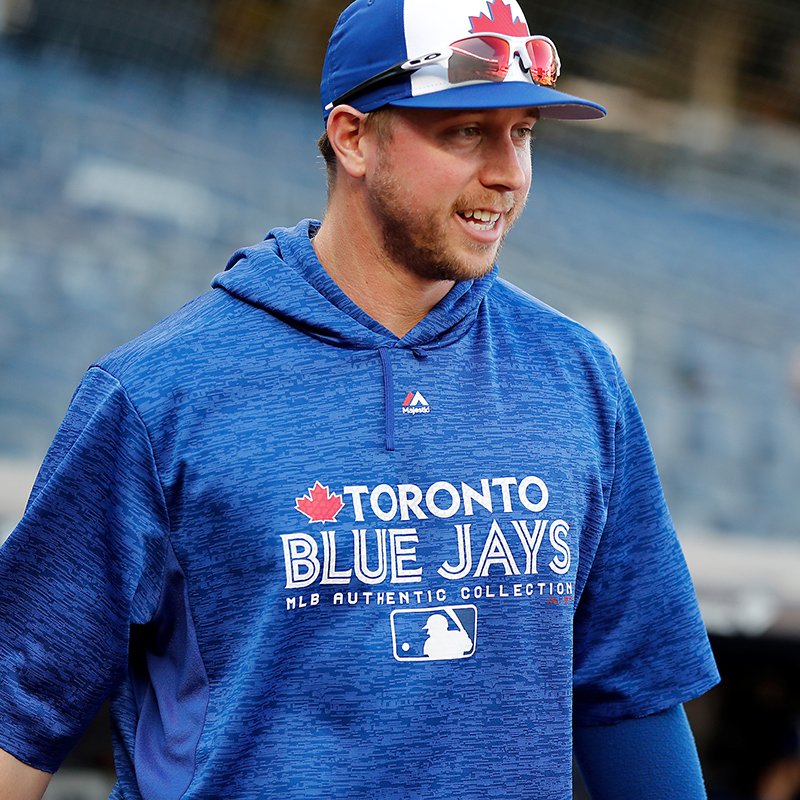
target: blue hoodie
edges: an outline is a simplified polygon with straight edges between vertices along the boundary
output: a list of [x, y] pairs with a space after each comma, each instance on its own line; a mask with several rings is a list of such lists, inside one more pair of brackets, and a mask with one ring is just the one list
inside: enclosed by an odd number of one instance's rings
[[209, 292], [88, 369], [45, 461], [21, 522], [0, 553], [0, 746], [38, 769], [55, 770], [107, 696], [111, 695], [118, 784], [112, 797], [147, 800], [269, 798], [370, 798], [374, 800], [531, 797], [564, 800], [571, 797], [571, 725], [609, 724], [665, 710], [708, 689], [719, 679], [639, 414], [612, 354], [593, 334], [492, 274], [459, 284], [401, 340], [354, 305], [327, 276], [310, 243], [317, 223], [306, 221], [293, 229], [274, 229], [263, 243], [237, 252]]

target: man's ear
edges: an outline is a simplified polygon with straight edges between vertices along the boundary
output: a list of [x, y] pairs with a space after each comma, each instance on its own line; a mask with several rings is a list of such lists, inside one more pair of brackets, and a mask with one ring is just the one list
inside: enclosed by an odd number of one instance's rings
[[365, 115], [349, 105], [336, 106], [331, 112], [327, 122], [327, 132], [329, 141], [336, 155], [340, 167], [352, 177], [357, 178], [363, 177], [365, 170], [365, 155], [362, 145]]

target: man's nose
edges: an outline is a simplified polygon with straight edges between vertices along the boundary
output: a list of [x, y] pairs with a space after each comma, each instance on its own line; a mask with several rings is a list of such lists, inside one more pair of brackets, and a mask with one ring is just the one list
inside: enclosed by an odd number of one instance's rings
[[511, 191], [515, 192], [526, 187], [530, 179], [530, 152], [529, 148], [514, 141], [511, 137], [507, 136], [488, 143], [484, 155], [484, 160], [481, 173], [481, 181], [486, 187], [502, 191]]

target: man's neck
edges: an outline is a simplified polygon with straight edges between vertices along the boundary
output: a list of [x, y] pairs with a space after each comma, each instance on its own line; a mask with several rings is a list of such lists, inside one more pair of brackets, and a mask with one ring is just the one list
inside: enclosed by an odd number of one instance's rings
[[334, 207], [329, 209], [322, 225], [313, 240], [314, 249], [322, 265], [341, 290], [366, 313], [400, 338], [410, 331], [452, 288], [453, 282], [427, 279], [415, 274], [402, 265], [395, 263], [387, 254], [377, 233], [354, 221], [359, 219], [359, 212], [343, 215]]

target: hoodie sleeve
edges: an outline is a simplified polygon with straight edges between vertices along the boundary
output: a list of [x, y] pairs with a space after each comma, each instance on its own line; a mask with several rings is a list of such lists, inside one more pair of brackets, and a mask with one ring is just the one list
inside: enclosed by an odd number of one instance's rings
[[22, 519], [0, 551], [0, 746], [25, 763], [44, 771], [55, 771], [126, 670], [130, 625], [146, 623], [157, 607], [165, 561], [167, 513], [147, 433], [143, 423], [118, 380], [98, 367], [90, 369], [79, 387], [39, 473]]
[[664, 497], [649, 441], [629, 387], [618, 371], [619, 397], [614, 434], [614, 470], [604, 527], [575, 616], [574, 673], [575, 724], [582, 725], [612, 724], [625, 719], [642, 717], [676, 705], [705, 692], [718, 682], [719, 678], [690, 577]]

